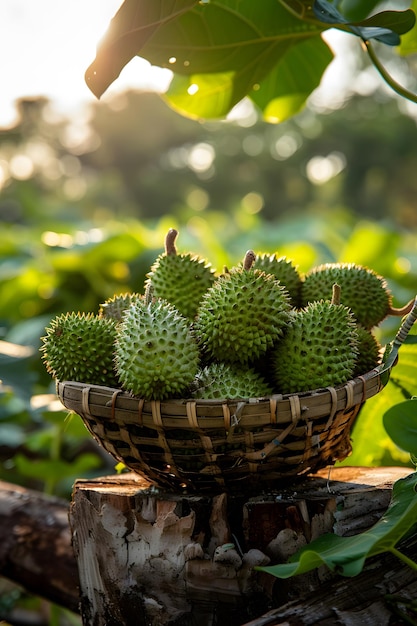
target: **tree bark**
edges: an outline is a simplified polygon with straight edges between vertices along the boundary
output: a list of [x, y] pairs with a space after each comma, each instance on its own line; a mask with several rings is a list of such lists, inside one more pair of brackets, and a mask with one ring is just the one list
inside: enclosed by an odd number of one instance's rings
[[57, 498], [53, 498], [0, 480], [0, 575], [20, 585], [30, 592], [69, 609], [75, 612], [79, 612], [79, 583], [77, 565], [71, 543], [71, 534], [68, 521], [68, 503]]
[[[132, 474], [76, 482], [70, 516], [80, 575], [82, 617], [85, 626], [166, 626], [229, 624], [227, 626], [278, 624], [282, 621], [295, 625], [333, 623], [360, 626], [367, 623], [364, 616], [378, 609], [384, 617], [390, 613], [383, 603], [374, 609], [378, 594], [395, 593], [416, 583], [417, 574], [385, 555], [379, 557], [377, 570], [367, 569], [369, 585], [356, 582], [365, 575], [352, 579], [337, 579], [323, 568], [285, 582], [253, 570], [254, 565], [268, 562], [283, 562], [301, 546], [323, 533], [331, 531], [343, 536], [356, 534], [372, 526], [387, 509], [394, 481], [410, 473], [408, 468], [332, 468], [329, 481], [326, 473], [291, 483], [281, 490], [263, 494], [256, 498], [234, 497], [221, 494], [214, 497], [165, 494], [152, 488], [142, 479]], [[388, 624], [376, 612], [378, 624]], [[392, 580], [392, 569], [402, 573]]]

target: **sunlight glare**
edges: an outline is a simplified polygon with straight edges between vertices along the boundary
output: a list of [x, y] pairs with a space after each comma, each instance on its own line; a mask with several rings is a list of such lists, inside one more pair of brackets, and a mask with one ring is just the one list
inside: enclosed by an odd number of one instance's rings
[[17, 180], [27, 180], [31, 178], [34, 172], [34, 165], [32, 159], [28, 155], [24, 154], [15, 154], [11, 159], [9, 164], [11, 176]]
[[0, 160], [0, 190], [4, 187], [9, 180], [10, 176], [9, 169], [9, 163], [5, 160]]
[[194, 95], [199, 91], [199, 87], [197, 84], [193, 83], [188, 87], [187, 92], [190, 95]]
[[242, 200], [242, 206], [245, 211], [250, 214], [255, 214], [260, 212], [264, 206], [264, 199], [262, 195], [256, 192], [250, 192], [244, 196]]
[[191, 148], [188, 159], [188, 164], [191, 169], [196, 172], [205, 172], [211, 168], [215, 157], [215, 151], [212, 145], [205, 143], [198, 143]]
[[279, 160], [285, 160], [290, 157], [300, 148], [302, 144], [302, 140], [301, 136], [297, 133], [293, 132], [287, 132], [287, 133], [278, 138], [275, 142], [271, 147], [271, 154], [274, 159]]
[[34, 348], [30, 346], [26, 346], [12, 343], [4, 340], [0, 340], [0, 354], [15, 358], [26, 358], [32, 356], [34, 353]]
[[313, 184], [320, 185], [325, 183], [338, 174], [343, 171], [346, 165], [346, 157], [341, 153], [337, 152], [333, 152], [326, 157], [320, 156], [311, 157], [306, 166], [306, 173], [308, 178]]
[[[18, 122], [14, 103], [17, 98], [45, 96], [51, 99], [64, 114], [74, 114], [86, 103], [96, 101], [84, 81], [85, 71], [95, 57], [96, 46], [106, 31], [111, 20], [121, 5], [123, 0], [73, 0], [69, 3], [63, 3], [52, 0], [2, 0], [0, 4], [0, 53], [3, 61], [0, 67], [0, 80], [2, 87], [0, 102], [0, 127], [7, 127]], [[129, 87], [158, 89], [158, 85], [166, 85], [171, 73], [151, 66], [147, 61], [137, 57], [128, 64], [119, 77], [104, 96], [106, 98]]]

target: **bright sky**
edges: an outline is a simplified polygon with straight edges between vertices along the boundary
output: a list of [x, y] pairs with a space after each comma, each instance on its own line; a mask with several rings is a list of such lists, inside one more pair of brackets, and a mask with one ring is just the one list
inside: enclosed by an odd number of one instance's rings
[[[0, 0], [0, 127], [8, 126], [15, 120], [14, 101], [20, 97], [45, 95], [54, 100], [62, 111], [71, 113], [82, 103], [94, 101], [94, 97], [84, 82], [84, 72], [94, 58], [96, 45], [123, 0], [14, 0]], [[157, 71], [144, 61], [136, 57], [123, 71], [120, 77], [108, 91], [110, 95], [129, 87], [149, 87], [160, 84], [166, 76], [163, 70]]]

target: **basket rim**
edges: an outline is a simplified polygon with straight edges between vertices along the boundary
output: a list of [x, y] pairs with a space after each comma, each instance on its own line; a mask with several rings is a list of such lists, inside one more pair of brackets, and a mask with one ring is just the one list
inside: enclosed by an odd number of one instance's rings
[[[189, 403], [204, 407], [213, 407], [227, 405], [246, 405], [266, 403], [273, 401], [278, 403], [290, 401], [297, 398], [301, 399], [305, 402], [312, 398], [316, 399], [328, 397], [329, 394], [339, 394], [347, 389], [347, 404], [358, 404], [349, 400], [353, 392], [360, 386], [362, 390], [361, 403], [378, 393], [388, 382], [394, 363], [384, 363], [363, 374], [353, 378], [340, 385], [323, 387], [296, 393], [289, 393], [283, 394], [277, 393], [254, 397], [232, 398], [219, 398], [213, 399], [188, 397], [157, 400], [145, 399], [121, 388], [117, 388], [84, 382], [68, 380], [61, 381], [56, 380], [57, 395], [62, 401], [65, 388], [71, 387], [81, 391], [86, 388], [99, 391], [113, 397], [116, 404], [122, 398], [136, 402], [141, 402], [145, 405], [158, 404], [162, 406], [173, 405], [182, 406]], [[372, 385], [373, 381], [377, 381], [377, 385]]]

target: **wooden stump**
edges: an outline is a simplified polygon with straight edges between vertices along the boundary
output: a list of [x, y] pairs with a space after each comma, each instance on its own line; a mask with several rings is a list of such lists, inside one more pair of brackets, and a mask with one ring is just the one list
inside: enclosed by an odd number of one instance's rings
[[[334, 577], [323, 569], [292, 579], [290, 583], [253, 570], [254, 565], [283, 562], [300, 547], [327, 531], [343, 536], [357, 534], [373, 525], [387, 509], [394, 481], [411, 473], [408, 468], [332, 468], [329, 480], [327, 471], [290, 484], [284, 489], [249, 498], [226, 495], [207, 496], [171, 494], [156, 490], [140, 477], [130, 474], [76, 482], [70, 513], [73, 543], [78, 564], [81, 592], [81, 610], [84, 626], [154, 626], [195, 624], [202, 626], [217, 624], [240, 625], [247, 624], [279, 624], [274, 615], [267, 617], [268, 611], [298, 600], [308, 592], [323, 589]], [[303, 621], [298, 612], [295, 624], [320, 623]], [[363, 621], [348, 621], [359, 626]]]

